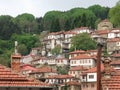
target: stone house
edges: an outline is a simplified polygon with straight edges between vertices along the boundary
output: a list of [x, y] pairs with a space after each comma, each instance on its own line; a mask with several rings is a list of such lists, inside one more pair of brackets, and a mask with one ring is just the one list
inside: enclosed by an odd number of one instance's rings
[[107, 40], [107, 51], [110, 55], [111, 54], [115, 51], [120, 49], [120, 38], [111, 38]]

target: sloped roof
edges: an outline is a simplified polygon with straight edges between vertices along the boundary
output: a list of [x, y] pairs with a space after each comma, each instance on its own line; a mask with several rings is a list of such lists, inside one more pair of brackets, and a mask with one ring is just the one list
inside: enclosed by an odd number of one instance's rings
[[36, 81], [33, 79], [28, 79], [24, 76], [11, 71], [11, 69], [6, 67], [2, 65], [0, 65], [0, 87], [50, 87], [50, 85], [45, 83]]
[[120, 41], [120, 38], [110, 38], [112, 39], [108, 39], [107, 42], [116, 42]]
[[111, 31], [109, 30], [96, 30], [95, 33], [99, 35], [103, 34], [107, 34]]
[[71, 66], [70, 71], [80, 71], [87, 70], [82, 66], [77, 66], [76, 67], [72, 67]]
[[69, 53], [70, 54], [77, 54], [80, 53], [78, 54], [85, 53], [85, 51], [83, 50], [77, 50]]
[[69, 60], [73, 60], [86, 59], [91, 59], [95, 58], [85, 54], [82, 54], [80, 55], [72, 58]]
[[42, 66], [44, 67], [36, 68], [38, 69], [30, 73], [56, 73], [57, 71], [47, 66]]
[[[84, 72], [86, 73], [93, 73], [97, 72], [97, 67], [94, 67], [90, 69], [86, 71]], [[104, 68], [103, 64], [101, 64], [101, 72], [103, 72]]]
[[105, 88], [106, 88], [107, 85], [108, 90], [120, 90], [120, 71], [118, 70], [117, 70], [113, 73], [112, 73], [110, 78], [108, 79], [107, 79], [103, 77], [102, 80], [102, 87]]
[[67, 85], [81, 85], [81, 83], [76, 81], [71, 81], [67, 82]]
[[49, 76], [46, 78], [51, 79], [64, 79], [71, 78], [75, 78], [71, 75], [52, 75], [54, 76]]

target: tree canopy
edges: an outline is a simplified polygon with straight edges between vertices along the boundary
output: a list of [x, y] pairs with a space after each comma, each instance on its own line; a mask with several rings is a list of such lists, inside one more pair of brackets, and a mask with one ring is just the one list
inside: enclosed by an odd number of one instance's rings
[[114, 7], [110, 9], [109, 16], [111, 22], [112, 22], [115, 27], [120, 27], [120, 16], [119, 18], [120, 14], [120, 0], [119, 0], [116, 5], [115, 7], [114, 5]]
[[71, 47], [70, 49], [71, 51], [76, 50], [87, 50], [96, 49], [96, 42], [89, 36], [90, 35], [86, 33], [82, 33], [80, 34], [79, 34], [73, 37], [71, 41], [72, 46]]

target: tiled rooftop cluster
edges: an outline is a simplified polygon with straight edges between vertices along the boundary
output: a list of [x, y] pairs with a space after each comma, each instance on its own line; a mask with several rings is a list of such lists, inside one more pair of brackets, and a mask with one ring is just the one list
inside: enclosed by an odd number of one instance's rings
[[34, 80], [36, 79], [28, 79], [24, 76], [19, 74], [15, 74], [17, 73], [10, 71], [12, 70], [2, 65], [0, 65], [0, 87], [6, 87], [4, 86], [11, 87], [50, 87], [50, 85], [42, 82], [36, 81]]

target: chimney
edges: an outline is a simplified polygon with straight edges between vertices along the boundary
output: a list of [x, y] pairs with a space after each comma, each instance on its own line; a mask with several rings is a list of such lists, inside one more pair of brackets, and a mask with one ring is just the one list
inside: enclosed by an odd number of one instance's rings
[[104, 75], [105, 79], [110, 79], [111, 77], [111, 65], [110, 67], [111, 59], [110, 58], [106, 58], [103, 60], [104, 66]]
[[18, 44], [17, 40], [16, 42], [15, 40], [15, 48], [14, 52], [11, 56], [11, 69], [18, 73], [20, 72], [20, 65], [21, 65], [20, 61], [22, 56], [20, 56], [22, 55], [18, 53], [18, 48], [17, 50]]

